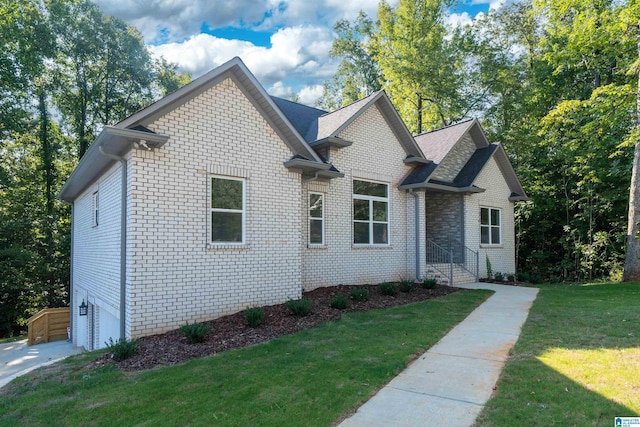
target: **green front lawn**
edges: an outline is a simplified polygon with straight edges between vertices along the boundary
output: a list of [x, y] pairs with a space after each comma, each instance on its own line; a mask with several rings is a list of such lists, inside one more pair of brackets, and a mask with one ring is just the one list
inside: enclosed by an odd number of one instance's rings
[[0, 391], [0, 423], [4, 426], [71, 425], [155, 425], [310, 426], [327, 426], [354, 410], [407, 365], [413, 358], [427, 350], [490, 295], [490, 291], [463, 291], [445, 297], [391, 309], [348, 314], [341, 320], [255, 346], [221, 353], [212, 357], [194, 360], [178, 366], [161, 368], [132, 375], [124, 374], [111, 366], [89, 369], [83, 367], [95, 354], [84, 354], [18, 379]]
[[627, 284], [596, 284], [579, 286], [553, 285], [542, 286], [518, 341], [503, 372], [494, 397], [489, 401], [477, 422], [477, 426], [512, 426], [516, 425], [537, 426], [613, 426], [615, 416], [640, 416], [640, 283]]

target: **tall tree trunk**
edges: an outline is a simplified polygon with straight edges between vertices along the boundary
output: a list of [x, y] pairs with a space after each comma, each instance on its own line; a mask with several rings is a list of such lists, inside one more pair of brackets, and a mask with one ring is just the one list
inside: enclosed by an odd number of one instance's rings
[[[625, 258], [625, 264], [623, 277], [623, 281], [640, 281], [640, 210], [640, 137], [640, 74], [638, 80], [636, 131], [636, 138], [630, 188], [628, 219], [627, 244]], [[640, 58], [640, 21], [635, 29], [638, 33], [638, 54]]]
[[422, 95], [418, 93], [417, 96], [417, 134], [421, 134], [422, 133], [423, 123], [422, 117], [423, 113], [422, 111], [423, 107], [423, 99]]
[[40, 138], [42, 153], [42, 166], [44, 174], [45, 192], [45, 217], [43, 221], [43, 226], [45, 234], [45, 255], [47, 275], [45, 291], [47, 296], [47, 305], [54, 308], [56, 304], [56, 299], [55, 284], [56, 280], [53, 265], [55, 261], [54, 256], [54, 241], [53, 237], [54, 209], [53, 185], [54, 175], [53, 149], [49, 132], [49, 120], [48, 111], [46, 103], [46, 89], [40, 88], [38, 92], [40, 123]]

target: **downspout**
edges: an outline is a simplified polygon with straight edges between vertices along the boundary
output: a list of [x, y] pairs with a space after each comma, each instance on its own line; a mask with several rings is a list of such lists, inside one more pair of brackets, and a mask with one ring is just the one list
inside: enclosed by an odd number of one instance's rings
[[127, 223], [126, 219], [127, 211], [126, 207], [127, 197], [127, 163], [124, 158], [104, 151], [103, 145], [99, 145], [100, 153], [109, 158], [120, 162], [121, 166], [121, 233], [120, 240], [121, 249], [120, 272], [120, 339], [126, 339], [126, 329], [125, 325], [126, 307], [125, 308], [126, 300], [126, 241], [127, 235], [126, 231]]
[[73, 265], [74, 267], [74, 221], [74, 206], [75, 206], [74, 202], [63, 201], [62, 202], [69, 205], [71, 208], [71, 219], [70, 228], [71, 232], [70, 241], [70, 269], [69, 306], [70, 310], [69, 333], [70, 338], [73, 343], [73, 332], [74, 306], [74, 288], [73, 284], [74, 270]]
[[407, 190], [414, 198], [414, 209], [415, 221], [414, 219], [415, 227], [414, 226], [415, 234], [415, 256], [416, 262], [415, 266], [416, 276], [416, 280], [420, 280], [421, 276], [420, 264], [420, 232], [419, 225], [420, 215], [419, 196], [412, 189]]

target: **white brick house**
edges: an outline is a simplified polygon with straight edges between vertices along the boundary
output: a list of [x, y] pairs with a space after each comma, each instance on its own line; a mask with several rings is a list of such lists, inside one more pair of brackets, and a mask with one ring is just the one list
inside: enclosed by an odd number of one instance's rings
[[[366, 284], [428, 275], [426, 243], [434, 225], [453, 230], [452, 221], [459, 225], [455, 232], [470, 247], [489, 253], [495, 271], [514, 272], [513, 201], [526, 198], [502, 148], [488, 143], [476, 121], [445, 129], [454, 140], [445, 154], [432, 156], [429, 148], [438, 132], [413, 138], [383, 91], [332, 113], [271, 97], [237, 57], [123, 121], [101, 131], [61, 191], [59, 199], [72, 204], [71, 299], [73, 344], [90, 349], [101, 348], [109, 338], [139, 337], [174, 329], [188, 322], [208, 320], [252, 306], [270, 305], [301, 297], [302, 289], [341, 284]], [[457, 210], [454, 219], [437, 220], [429, 211], [437, 212], [443, 205]], [[86, 315], [80, 315], [79, 305], [87, 306]], [[459, 186], [461, 170], [466, 181]]]

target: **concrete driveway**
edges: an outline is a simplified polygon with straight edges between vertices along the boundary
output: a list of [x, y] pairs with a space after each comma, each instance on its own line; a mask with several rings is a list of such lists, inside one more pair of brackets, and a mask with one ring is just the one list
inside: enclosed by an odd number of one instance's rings
[[70, 341], [58, 341], [31, 346], [27, 346], [27, 339], [4, 344], [0, 344], [0, 388], [7, 384], [15, 378], [41, 366], [44, 366], [58, 361], [75, 354], [82, 352], [82, 348], [74, 348]]

